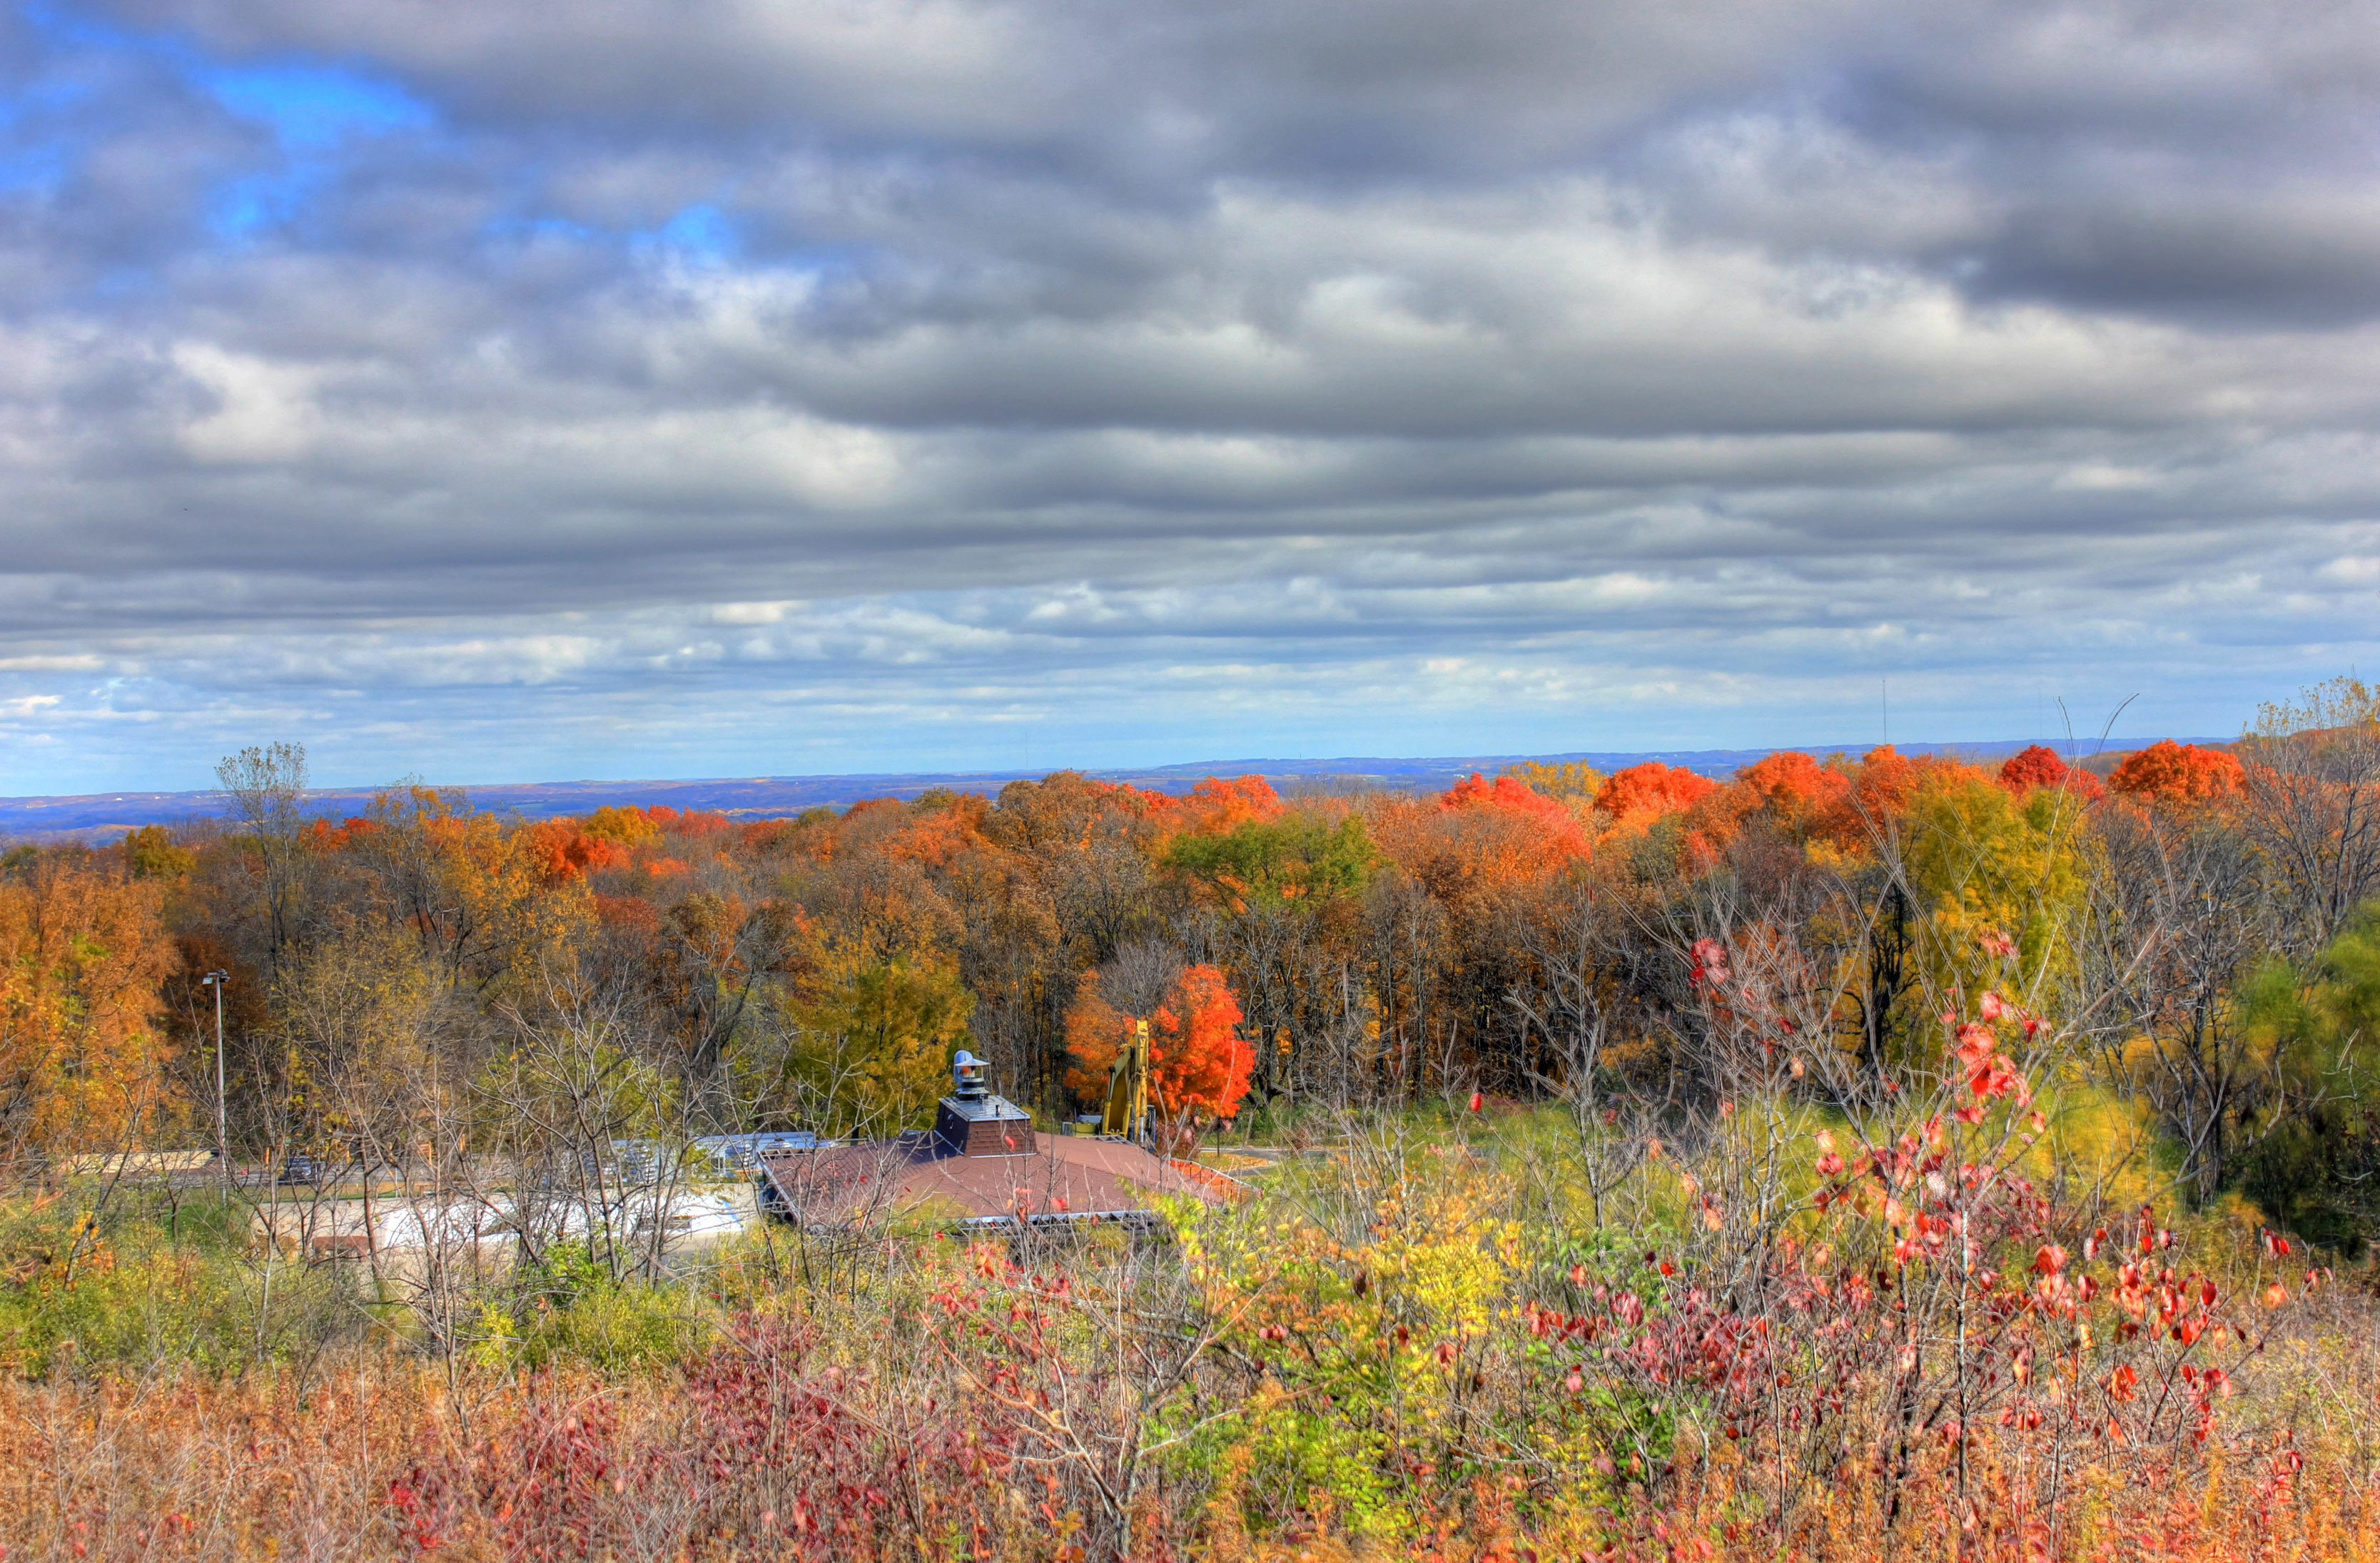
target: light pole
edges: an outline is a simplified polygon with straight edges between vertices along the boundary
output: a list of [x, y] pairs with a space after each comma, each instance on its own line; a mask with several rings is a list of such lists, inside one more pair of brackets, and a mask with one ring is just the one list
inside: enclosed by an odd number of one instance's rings
[[228, 977], [228, 972], [219, 970], [205, 974], [200, 979], [203, 985], [212, 988], [214, 997], [216, 1041], [215, 1060], [218, 1092], [218, 1158], [226, 1191], [231, 1181], [227, 1142], [227, 1120], [223, 1025], [223, 990]]

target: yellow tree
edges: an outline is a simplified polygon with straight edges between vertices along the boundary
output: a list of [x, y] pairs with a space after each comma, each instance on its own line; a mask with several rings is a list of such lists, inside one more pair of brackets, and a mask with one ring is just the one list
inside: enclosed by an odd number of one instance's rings
[[408, 936], [392, 926], [356, 922], [318, 941], [289, 961], [273, 985], [271, 1034], [287, 1056], [286, 1130], [300, 1145], [327, 1149], [333, 1142], [370, 1141], [381, 1155], [417, 1141], [403, 1126], [455, 1106], [448, 1097], [458, 1082], [443, 1078], [436, 1039], [442, 987]]
[[1903, 868], [1912, 897], [1926, 918], [1921, 960], [1938, 992], [1972, 985], [1998, 966], [1982, 954], [1991, 934], [2014, 939], [2021, 979], [2036, 1007], [2071, 972], [2088, 879], [2079, 850], [2080, 808], [2061, 792], [2039, 788], [2022, 798], [1972, 773], [1948, 772], [1922, 782], [1911, 802], [1900, 837]]
[[1560, 801], [1585, 823], [1592, 814], [1595, 798], [1607, 779], [1604, 774], [1584, 761], [1545, 762], [1524, 760], [1505, 767], [1499, 775], [1512, 777], [1540, 795]]
[[950, 1063], [956, 1049], [968, 1038], [974, 1000], [959, 978], [954, 962], [926, 955], [874, 956], [856, 944], [831, 947], [820, 959], [813, 996], [795, 1009], [796, 1040], [791, 1062], [808, 1100], [805, 1113], [838, 1133], [856, 1129], [896, 1130], [921, 1124], [948, 1087]]

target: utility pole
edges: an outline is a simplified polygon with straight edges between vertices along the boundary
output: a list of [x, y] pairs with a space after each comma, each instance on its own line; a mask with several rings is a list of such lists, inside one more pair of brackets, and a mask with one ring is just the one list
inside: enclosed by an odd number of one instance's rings
[[206, 973], [200, 980], [213, 990], [215, 1015], [215, 1069], [218, 1091], [217, 1133], [218, 1141], [218, 1159], [226, 1194], [230, 1187], [230, 1168], [227, 1139], [227, 1098], [224, 1052], [223, 998], [224, 985], [228, 981], [228, 972], [219, 970]]

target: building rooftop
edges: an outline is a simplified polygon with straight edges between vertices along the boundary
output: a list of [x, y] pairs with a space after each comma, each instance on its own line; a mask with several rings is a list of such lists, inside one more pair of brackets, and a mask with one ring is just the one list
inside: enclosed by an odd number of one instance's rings
[[1190, 1196], [1211, 1204], [1228, 1201], [1239, 1186], [1217, 1174], [1122, 1140], [1038, 1134], [1026, 1129], [1014, 1145], [996, 1152], [963, 1150], [940, 1131], [904, 1134], [898, 1139], [764, 1157], [763, 1208], [808, 1226], [846, 1226], [898, 1217], [943, 1215], [957, 1222], [1044, 1225], [1109, 1220], [1145, 1224], [1159, 1196]]
[[953, 1093], [940, 1101], [935, 1129], [883, 1141], [810, 1148], [781, 1147], [761, 1151], [759, 1197], [762, 1210], [809, 1227], [844, 1227], [899, 1217], [941, 1218], [965, 1225], [1066, 1225], [1104, 1220], [1146, 1227], [1160, 1196], [1186, 1196], [1218, 1204], [1241, 1192], [1242, 1184], [1190, 1163], [1161, 1157], [1128, 1140], [1037, 1133], [1026, 1112], [987, 1089], [985, 1062], [962, 1050], [953, 1063]]

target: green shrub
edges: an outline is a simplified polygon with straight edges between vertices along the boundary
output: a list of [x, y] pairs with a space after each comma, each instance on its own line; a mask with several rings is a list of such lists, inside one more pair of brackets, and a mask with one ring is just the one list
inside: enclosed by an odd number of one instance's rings
[[161, 1213], [139, 1207], [97, 1220], [60, 1201], [44, 1207], [18, 1207], [0, 1218], [0, 1370], [40, 1378], [58, 1373], [98, 1372], [134, 1375], [176, 1366], [220, 1374], [250, 1364], [300, 1360], [358, 1327], [352, 1278], [336, 1266], [305, 1266], [242, 1250], [226, 1236], [239, 1216], [211, 1203]]
[[609, 1371], [665, 1365], [685, 1361], [701, 1351], [713, 1330], [697, 1298], [682, 1285], [602, 1282], [557, 1307], [539, 1298], [533, 1325], [519, 1338], [520, 1359], [533, 1367], [570, 1359]]
[[527, 1321], [515, 1347], [507, 1331], [483, 1330], [483, 1344], [491, 1351], [515, 1350], [530, 1367], [559, 1361], [578, 1361], [607, 1371], [678, 1363], [698, 1352], [710, 1338], [711, 1323], [703, 1299], [684, 1284], [614, 1279], [582, 1242], [549, 1244], [535, 1266], [524, 1266], [519, 1278]]

